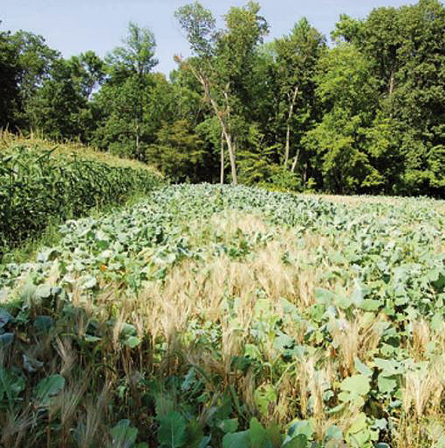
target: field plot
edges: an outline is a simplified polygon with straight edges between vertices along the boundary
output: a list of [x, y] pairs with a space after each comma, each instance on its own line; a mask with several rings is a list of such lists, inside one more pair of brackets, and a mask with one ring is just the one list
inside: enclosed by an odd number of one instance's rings
[[68, 144], [50, 145], [45, 141], [21, 138], [0, 132], [0, 260], [3, 253], [23, 243], [28, 239], [37, 237], [53, 223], [59, 223], [70, 218], [77, 218], [87, 215], [92, 209], [110, 205], [120, 205], [133, 195], [147, 193], [164, 181], [161, 176], [151, 168], [144, 164], [115, 157], [86, 148]]
[[55, 247], [45, 248], [27, 264], [0, 264], [0, 422], [2, 447], [109, 447], [224, 448], [445, 447], [445, 315], [444, 215], [442, 202], [410, 199], [349, 201], [275, 193], [246, 187], [192, 186], [163, 186], [138, 204], [113, 214], [67, 222], [61, 228], [63, 237]]

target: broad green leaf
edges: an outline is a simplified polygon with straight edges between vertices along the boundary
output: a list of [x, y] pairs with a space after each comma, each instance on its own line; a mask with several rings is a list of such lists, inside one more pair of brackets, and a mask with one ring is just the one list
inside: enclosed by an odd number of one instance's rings
[[345, 310], [351, 307], [352, 306], [352, 302], [351, 298], [344, 295], [337, 295], [335, 298], [335, 305], [339, 308]]
[[366, 429], [367, 428], [366, 417], [365, 413], [361, 412], [355, 419], [350, 427], [349, 426], [348, 433], [351, 434], [355, 434], [360, 432]]
[[260, 299], [256, 302], [255, 307], [255, 316], [264, 318], [270, 315], [271, 313], [271, 304], [269, 300], [264, 299]]
[[314, 295], [317, 302], [324, 305], [329, 306], [333, 302], [335, 295], [334, 293], [328, 290], [321, 288], [315, 288], [314, 291]]
[[125, 323], [122, 325], [121, 334], [121, 335], [126, 336], [134, 336], [137, 334], [137, 330], [135, 326], [131, 324]]
[[312, 439], [314, 433], [314, 429], [310, 421], [306, 420], [294, 420], [290, 425], [289, 427], [288, 436], [292, 438], [298, 435], [305, 435], [308, 440]]
[[226, 434], [223, 439], [223, 448], [251, 448], [249, 431], [244, 431], [235, 433]]
[[196, 372], [194, 368], [195, 367], [191, 367], [188, 372], [184, 380], [181, 385], [181, 390], [184, 391], [189, 391], [195, 385], [197, 381]]
[[279, 351], [282, 352], [286, 350], [287, 348], [292, 347], [294, 343], [294, 339], [286, 334], [283, 333], [281, 334], [275, 338], [274, 343], [274, 348]]
[[13, 318], [11, 314], [4, 309], [2, 308], [0, 308], [0, 332], [8, 323], [13, 322]]
[[113, 448], [133, 448], [134, 444], [135, 444], [138, 432], [136, 428], [130, 426], [130, 420], [120, 420], [111, 430]]
[[343, 435], [341, 429], [335, 425], [332, 425], [326, 430], [325, 437], [328, 440], [336, 440], [339, 442], [343, 439]]
[[38, 299], [46, 299], [51, 297], [51, 287], [48, 285], [39, 285], [36, 290], [35, 293], [35, 297]]
[[368, 366], [360, 361], [360, 359], [356, 358], [354, 362], [355, 367], [359, 373], [368, 377], [372, 376], [373, 372]]
[[340, 386], [341, 390], [349, 392], [357, 395], [364, 396], [368, 394], [370, 390], [370, 381], [368, 376], [360, 374], [361, 375], [354, 375], [343, 380]]
[[271, 441], [269, 439], [268, 434], [261, 424], [256, 418], [252, 418], [250, 423], [249, 434], [250, 438], [251, 448], [273, 448]]
[[4, 398], [11, 399], [16, 399], [25, 388], [25, 382], [24, 378], [16, 374], [15, 373], [0, 366], [0, 400]]
[[92, 289], [96, 287], [97, 285], [97, 281], [96, 277], [92, 276], [85, 276], [82, 280], [82, 288], [85, 289]]
[[239, 423], [237, 418], [233, 418], [235, 419], [226, 419], [221, 421], [216, 425], [225, 433], [233, 433], [237, 431]]
[[34, 326], [37, 331], [43, 332], [47, 332], [54, 324], [54, 320], [49, 316], [37, 316], [34, 321]]
[[254, 395], [255, 404], [256, 404], [262, 414], [263, 415], [267, 415], [270, 404], [275, 404], [278, 396], [272, 385], [267, 384], [261, 386], [255, 390]]
[[64, 388], [65, 384], [65, 379], [62, 375], [56, 374], [43, 379], [38, 383], [34, 391], [35, 398], [38, 403], [38, 405], [43, 406], [47, 404], [53, 396], [57, 394]]
[[186, 441], [186, 422], [184, 418], [180, 413], [176, 411], [172, 411], [165, 415], [165, 417], [159, 419], [158, 441], [163, 448], [176, 448], [183, 447]]
[[392, 392], [396, 389], [397, 385], [397, 377], [395, 376], [385, 376], [381, 373], [378, 377], [378, 387], [380, 392], [385, 393], [390, 393]]
[[346, 440], [349, 439], [349, 443], [355, 448], [361, 448], [367, 445], [371, 438], [371, 434], [366, 421], [366, 416], [362, 411], [356, 418], [352, 424], [347, 432]]
[[133, 336], [129, 336], [131, 337], [126, 338], [124, 344], [129, 347], [132, 348], [134, 348], [140, 345], [141, 344], [141, 340], [137, 337]]
[[380, 373], [384, 376], [392, 376], [402, 374], [404, 373], [404, 368], [402, 364], [398, 361], [394, 360], [390, 360], [378, 358], [374, 358], [374, 362], [378, 368], [379, 368], [383, 371]]
[[444, 321], [442, 313], [436, 313], [431, 320], [431, 329], [434, 331], [439, 331], [443, 330], [444, 326]]
[[282, 445], [282, 448], [308, 448], [308, 445], [309, 446], [307, 437], [303, 434], [301, 434], [294, 437], [290, 440], [286, 442]]
[[12, 345], [15, 336], [14, 333], [11, 333], [10, 332], [6, 333], [0, 334], [0, 349], [4, 349]]
[[271, 442], [273, 447], [280, 447], [282, 444], [284, 437], [281, 433], [280, 429], [277, 423], [273, 422], [271, 423], [270, 423], [266, 429], [267, 434], [268, 438]]
[[198, 448], [211, 448], [207, 446], [209, 444], [211, 440], [211, 436], [206, 436], [204, 437], [203, 437], [200, 443]]
[[360, 308], [366, 311], [377, 311], [383, 304], [384, 303], [380, 300], [370, 299], [364, 299], [362, 303], [360, 304]]

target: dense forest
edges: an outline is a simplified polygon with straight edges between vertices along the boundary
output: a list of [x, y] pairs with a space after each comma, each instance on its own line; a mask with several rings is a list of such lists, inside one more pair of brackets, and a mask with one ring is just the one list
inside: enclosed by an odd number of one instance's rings
[[412, 6], [377, 8], [361, 20], [342, 14], [331, 35], [332, 44], [304, 18], [299, 19], [286, 36], [265, 42], [270, 28], [257, 3], [250, 0], [244, 7], [231, 7], [224, 17], [224, 28], [218, 29], [213, 14], [197, 2], [180, 7], [174, 15], [191, 44], [192, 56], [186, 59], [176, 54], [177, 69], [168, 76], [156, 72], [156, 36], [149, 30], [131, 22], [122, 46], [114, 49], [103, 59], [91, 50], [65, 60], [58, 51], [47, 46], [44, 37], [25, 31], [11, 32], [0, 30], [0, 127], [25, 134], [33, 132], [58, 141], [76, 140], [118, 155], [123, 155], [154, 165], [174, 182], [213, 182], [271, 185], [281, 189], [351, 194], [424, 195], [445, 198], [445, 8], [439, 0], [421, 0]]

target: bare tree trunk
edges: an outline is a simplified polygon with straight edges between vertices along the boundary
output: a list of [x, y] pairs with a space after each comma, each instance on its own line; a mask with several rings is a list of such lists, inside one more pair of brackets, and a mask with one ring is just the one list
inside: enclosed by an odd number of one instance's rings
[[286, 139], [285, 148], [285, 157], [284, 164], [285, 168], [287, 167], [290, 155], [290, 141], [291, 125], [291, 121], [293, 114], [294, 107], [296, 102], [296, 98], [299, 90], [299, 86], [296, 86], [290, 103], [287, 121]]
[[[226, 141], [229, 156], [232, 178], [232, 184], [237, 185], [238, 183], [236, 166], [235, 149], [228, 127], [228, 125], [224, 118], [224, 115], [230, 115], [230, 109], [228, 104], [225, 111], [220, 108], [215, 100], [211, 95], [209, 82], [206, 76], [197, 70], [191, 65], [189, 65], [194, 75], [202, 85], [205, 93], [205, 98], [209, 101], [220, 124], [222, 129], [222, 133]], [[224, 92], [224, 94], [227, 101], [227, 92]]]
[[224, 134], [225, 133], [221, 132], [221, 147], [220, 172], [220, 181], [221, 185], [224, 184], [224, 142]]
[[393, 69], [391, 72], [390, 80], [389, 91], [389, 96], [393, 96], [392, 95], [395, 89], [395, 74]]
[[232, 138], [229, 132], [228, 132], [225, 124], [222, 124], [223, 128], [223, 132], [227, 145], [227, 146], [231, 168], [232, 182], [235, 185], [239, 184], [238, 183], [236, 167], [235, 150], [235, 146], [232, 140]]
[[138, 160], [141, 160], [140, 147], [140, 125], [139, 122], [136, 126], [136, 156]]
[[300, 154], [300, 148], [298, 148], [297, 152], [294, 159], [291, 169], [291, 172], [294, 173], [298, 163], [298, 161]]
[[232, 182], [234, 185], [238, 185], [236, 165], [235, 150], [235, 145], [233, 144], [232, 137], [228, 129], [228, 126], [226, 122], [223, 117], [223, 112], [220, 111], [218, 106], [215, 100], [211, 96], [209, 87], [207, 82], [204, 86], [206, 90], [206, 94], [210, 102], [219, 121], [222, 128], [222, 132], [226, 141], [228, 153], [229, 153], [230, 167], [231, 165]]
[[139, 101], [139, 108], [136, 127], [136, 151], [138, 160], [142, 160], [140, 147], [141, 145], [140, 141], [141, 139], [141, 129], [143, 121], [143, 97], [142, 90], [143, 92], [142, 81], [142, 70], [138, 70], [138, 85], [140, 94]]

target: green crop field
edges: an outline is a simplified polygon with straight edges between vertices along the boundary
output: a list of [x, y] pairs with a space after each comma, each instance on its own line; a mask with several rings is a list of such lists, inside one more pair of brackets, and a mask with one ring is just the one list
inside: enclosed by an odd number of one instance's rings
[[67, 145], [49, 145], [44, 141], [16, 138], [9, 134], [0, 134], [0, 256], [9, 249], [14, 248], [28, 239], [37, 236], [52, 223], [86, 215], [91, 209], [110, 204], [114, 205], [121, 204], [132, 195], [139, 193], [147, 193], [162, 182], [160, 176], [144, 164], [128, 161], [83, 148]]
[[237, 448], [360, 448], [445, 447], [445, 304], [445, 202], [423, 199], [352, 198], [293, 195], [252, 188], [203, 185], [162, 186], [140, 202], [113, 213], [67, 221], [60, 227], [62, 238], [52, 247], [44, 247], [26, 263], [3, 262], [0, 266], [0, 420], [2, 447]]

